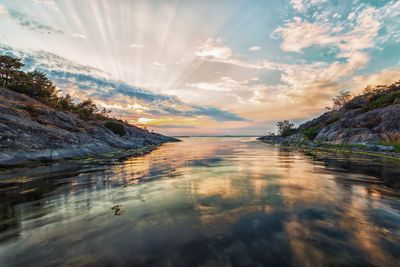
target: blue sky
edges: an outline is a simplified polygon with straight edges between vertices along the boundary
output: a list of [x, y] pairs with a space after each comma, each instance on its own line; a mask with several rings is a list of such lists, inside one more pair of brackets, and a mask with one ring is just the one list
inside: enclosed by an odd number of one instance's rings
[[70, 93], [77, 99], [92, 97], [99, 105], [112, 109], [114, 116], [121, 117], [167, 134], [262, 134], [272, 130], [277, 120], [286, 119], [301, 122], [321, 113], [331, 102], [332, 97], [341, 89], [351, 89], [355, 95], [367, 85], [390, 83], [400, 79], [400, 1], [362, 0], [224, 0], [146, 1], [124, 0], [0, 0], [0, 52], [20, 56], [25, 60], [27, 69], [39, 69], [46, 72], [65, 93]]

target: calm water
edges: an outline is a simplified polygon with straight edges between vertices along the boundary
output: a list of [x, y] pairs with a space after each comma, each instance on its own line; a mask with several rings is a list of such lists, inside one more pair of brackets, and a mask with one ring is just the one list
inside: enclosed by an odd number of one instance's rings
[[398, 164], [368, 159], [284, 149], [267, 145], [250, 138], [184, 138], [183, 142], [166, 144], [146, 156], [118, 161], [103, 159], [61, 163], [48, 167], [1, 171], [0, 176], [0, 266], [242, 266], [400, 266], [400, 168]]

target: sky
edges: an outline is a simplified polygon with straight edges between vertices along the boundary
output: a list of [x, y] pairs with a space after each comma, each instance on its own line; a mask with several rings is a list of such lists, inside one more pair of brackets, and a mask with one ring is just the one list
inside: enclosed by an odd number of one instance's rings
[[400, 1], [392, 0], [177, 0], [0, 0], [0, 53], [21, 57], [27, 70], [42, 70], [55, 82], [63, 94], [69, 93], [77, 100], [91, 98], [100, 106], [113, 110], [111, 115], [165, 134], [174, 135], [261, 135], [275, 130], [276, 121], [287, 119], [299, 124], [324, 112], [325, 108], [331, 106], [332, 99], [341, 89], [347, 89], [358, 95], [366, 85], [388, 84], [400, 80]]

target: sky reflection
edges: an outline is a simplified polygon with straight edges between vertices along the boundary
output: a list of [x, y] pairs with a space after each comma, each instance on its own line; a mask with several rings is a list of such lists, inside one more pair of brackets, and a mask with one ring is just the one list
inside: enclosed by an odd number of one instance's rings
[[[23, 169], [1, 173], [0, 266], [74, 265], [103, 266], [109, 265], [136, 266], [252, 266], [269, 264], [275, 266], [330, 266], [334, 265], [371, 266], [389, 266], [400, 259], [400, 199], [397, 190], [392, 187], [394, 176], [386, 177], [384, 171], [379, 175], [366, 175], [361, 164], [375, 165], [366, 159], [357, 159], [323, 156], [269, 146], [247, 138], [185, 138], [183, 142], [167, 144], [143, 157], [128, 159], [122, 162], [113, 162], [96, 171], [89, 162], [82, 166], [81, 172], [73, 172], [71, 166], [78, 163], [70, 162], [53, 166], [53, 174], [41, 167], [37, 169], [38, 177], [28, 177]], [[399, 175], [399, 165], [380, 161], [381, 170], [386, 166]], [[122, 204], [123, 213], [117, 217], [111, 207]], [[352, 169], [348, 173], [342, 172], [345, 161], [352, 162]]]

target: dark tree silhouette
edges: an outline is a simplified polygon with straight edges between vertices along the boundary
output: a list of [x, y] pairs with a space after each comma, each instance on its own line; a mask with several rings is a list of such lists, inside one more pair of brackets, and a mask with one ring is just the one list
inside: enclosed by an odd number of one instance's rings
[[22, 73], [20, 70], [23, 66], [23, 64], [20, 59], [4, 55], [0, 55], [0, 86], [6, 87], [11, 86], [17, 84]]
[[281, 136], [286, 137], [291, 135], [294, 134], [295, 130], [295, 125], [287, 120], [282, 120], [284, 121], [278, 121], [276, 125], [277, 125], [278, 129], [278, 132]]

